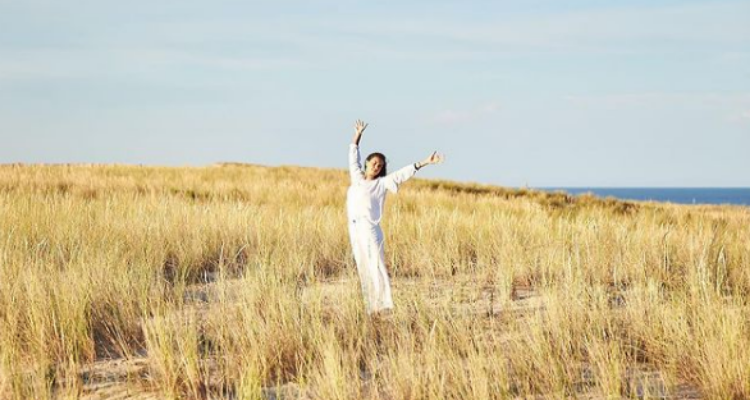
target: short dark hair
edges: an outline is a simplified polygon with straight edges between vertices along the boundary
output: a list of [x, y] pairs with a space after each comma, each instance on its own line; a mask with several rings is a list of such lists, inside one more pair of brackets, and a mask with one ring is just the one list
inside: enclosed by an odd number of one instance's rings
[[365, 163], [369, 162], [371, 159], [376, 157], [380, 158], [383, 164], [383, 166], [380, 171], [377, 177], [375, 178], [381, 178], [387, 175], [387, 160], [384, 154], [377, 152], [376, 152], [369, 154], [366, 158]]

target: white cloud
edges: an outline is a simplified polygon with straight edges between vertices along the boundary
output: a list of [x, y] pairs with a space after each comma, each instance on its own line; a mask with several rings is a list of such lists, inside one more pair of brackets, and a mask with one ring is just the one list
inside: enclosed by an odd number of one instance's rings
[[740, 111], [731, 116], [730, 116], [729, 120], [732, 122], [742, 123], [746, 123], [750, 122], [750, 108]]
[[563, 96], [562, 101], [578, 107], [599, 110], [607, 110], [617, 112], [628, 112], [636, 110], [658, 112], [698, 113], [718, 121], [744, 124], [750, 121], [750, 92], [730, 93], [700, 93], [639, 92], [641, 93], [621, 93], [598, 95], [582, 95], [574, 94]]
[[308, 62], [290, 57], [269, 57], [246, 55], [227, 55], [207, 54], [201, 50], [191, 51], [166, 47], [151, 46], [131, 47], [115, 47], [107, 49], [42, 49], [11, 51], [3, 51], [0, 60], [0, 82], [20, 80], [46, 80], [79, 78], [94, 79], [107, 76], [139, 76], [143, 78], [168, 78], [170, 71], [183, 70], [187, 67], [203, 67], [220, 71], [249, 71], [272, 70], [291, 68], [301, 68], [312, 66]]
[[701, 45], [747, 45], [750, 38], [750, 24], [746, 23], [750, 7], [741, 3], [697, 4], [662, 6], [625, 6], [552, 14], [505, 15], [494, 9], [497, 18], [484, 19], [488, 22], [462, 21], [452, 15], [429, 18], [402, 18], [358, 20], [354, 23], [326, 23], [350, 34], [366, 35], [374, 41], [378, 38], [429, 38], [441, 40], [450, 48], [450, 41], [455, 41], [455, 47], [470, 45], [480, 46], [482, 51], [500, 54], [510, 50], [522, 53], [573, 51], [617, 53], [658, 49], [674, 51], [681, 45], [692, 48]]
[[[196, 65], [225, 70], [259, 70], [281, 68], [331, 67], [365, 57], [386, 62], [438, 62], [509, 56], [516, 57], [531, 53], [619, 53], [675, 51], [682, 49], [724, 49], [718, 58], [733, 65], [746, 63], [748, 54], [737, 49], [747, 47], [750, 37], [750, 24], [746, 23], [750, 7], [744, 3], [704, 4], [661, 6], [623, 6], [556, 13], [505, 14], [501, 8], [489, 9], [483, 19], [461, 17], [448, 11], [419, 15], [408, 13], [402, 16], [370, 15], [353, 20], [332, 15], [241, 18], [233, 14], [201, 20], [190, 14], [181, 19], [168, 19], [151, 16], [130, 24], [109, 23], [106, 18], [93, 24], [88, 20], [56, 21], [52, 32], [58, 32], [59, 40], [74, 47], [67, 50], [60, 47], [38, 47], [33, 54], [20, 54], [14, 49], [0, 46], [0, 79], [43, 77], [90, 76], [97, 73], [136, 72], [172, 65]], [[32, 35], [21, 25], [4, 37], [10, 43]], [[106, 8], [97, 12], [107, 15]]]
[[437, 112], [427, 118], [427, 122], [433, 124], [446, 125], [444, 124], [453, 125], [471, 123], [494, 115], [500, 112], [501, 108], [498, 102], [491, 102], [471, 108], [459, 110], [453, 109], [448, 109]]
[[701, 104], [711, 106], [742, 107], [746, 105], [750, 105], [750, 93], [717, 93], [707, 92], [685, 93], [655, 92], [636, 92], [632, 93], [618, 93], [598, 95], [578, 94], [570, 94], [563, 97], [564, 101], [575, 104], [586, 105], [623, 106], [623, 107], [632, 106], [675, 105], [688, 105]]

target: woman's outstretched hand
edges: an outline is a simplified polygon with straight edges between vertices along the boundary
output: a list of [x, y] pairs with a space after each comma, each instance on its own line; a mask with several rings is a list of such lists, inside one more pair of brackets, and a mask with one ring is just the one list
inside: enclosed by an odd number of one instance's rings
[[367, 128], [368, 124], [361, 120], [357, 120], [355, 123], [355, 135], [353, 139], [353, 144], [358, 145], [362, 135], [365, 129]]
[[419, 163], [419, 168], [420, 168], [427, 165], [436, 164], [442, 163], [444, 160], [444, 155], [440, 154], [436, 151], [435, 150], [432, 154]]

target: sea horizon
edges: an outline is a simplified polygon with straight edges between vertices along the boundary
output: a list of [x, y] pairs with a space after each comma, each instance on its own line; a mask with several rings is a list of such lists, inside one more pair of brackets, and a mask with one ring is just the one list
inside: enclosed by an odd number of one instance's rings
[[750, 187], [538, 187], [533, 189], [548, 191], [563, 191], [573, 195], [578, 195], [591, 192], [595, 196], [616, 198], [622, 200], [666, 202], [680, 204], [705, 204], [720, 205], [724, 204], [733, 205], [750, 206]]

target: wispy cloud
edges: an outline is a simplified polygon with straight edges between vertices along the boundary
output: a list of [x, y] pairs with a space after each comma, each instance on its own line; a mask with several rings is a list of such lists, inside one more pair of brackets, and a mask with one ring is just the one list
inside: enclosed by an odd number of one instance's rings
[[427, 117], [427, 122], [432, 124], [449, 125], [455, 125], [475, 122], [485, 118], [490, 117], [499, 113], [501, 109], [500, 104], [496, 102], [490, 102], [472, 108], [464, 109], [447, 109], [439, 111]]
[[104, 77], [123, 76], [147, 78], [162, 78], [169, 80], [168, 75], [170, 71], [185, 71], [191, 68], [200, 68], [216, 72], [258, 71], [301, 68], [311, 67], [313, 64], [306, 60], [291, 57], [238, 54], [232, 55], [212, 54], [199, 50], [176, 49], [167, 47], [143, 46], [113, 48], [103, 51], [92, 49], [40, 49], [3, 52], [4, 57], [0, 58], [0, 82], [32, 80], [47, 80], [80, 78], [93, 79]]
[[469, 45], [479, 46], [483, 52], [500, 53], [511, 50], [523, 53], [536, 52], [604, 52], [617, 53], [659, 49], [678, 50], [680, 45], [692, 47], [699, 46], [748, 44], [750, 40], [750, 24], [745, 23], [750, 10], [747, 4], [735, 2], [720, 4], [711, 3], [661, 6], [622, 6], [599, 9], [590, 9], [553, 14], [536, 13], [504, 15], [500, 10], [494, 10], [496, 17], [482, 19], [486, 22], [474, 20], [463, 21], [451, 15], [415, 19], [410, 17], [359, 20], [354, 23], [338, 23], [334, 26], [346, 33], [359, 35], [374, 41], [379, 38], [393, 37], [422, 40], [433, 38], [442, 41], [447, 46], [465, 47]]
[[668, 92], [635, 92], [633, 93], [615, 93], [598, 95], [582, 94], [570, 94], [562, 97], [564, 101], [576, 104], [589, 105], [623, 106], [660, 105], [671, 104], [675, 105], [698, 104], [702, 104], [714, 106], [741, 106], [750, 105], [750, 93], [720, 93], [704, 92], [690, 93]]
[[745, 123], [746, 123], [750, 122], [750, 108], [746, 109], [747, 110], [737, 112], [737, 113], [730, 117], [730, 120], [734, 122]]
[[698, 112], [717, 121], [746, 124], [750, 119], [750, 92], [730, 93], [680, 93], [658, 92], [644, 92], [640, 93], [620, 93], [597, 95], [569, 95], [563, 96], [562, 100], [572, 105], [590, 109], [607, 110], [619, 112], [628, 112], [640, 110], [652, 112], [670, 110], [681, 110], [681, 112]]
[[[249, 71], [282, 68], [332, 67], [365, 56], [380, 62], [446, 62], [499, 57], [508, 58], [534, 54], [550, 54], [670, 52], [725, 49], [716, 56], [721, 61], [747, 64], [747, 53], [740, 50], [750, 45], [750, 24], [746, 23], [750, 8], [745, 2], [697, 3], [662, 6], [623, 6], [552, 13], [505, 13], [501, 6], [490, 7], [483, 19], [456, 16], [447, 9], [427, 15], [410, 13], [395, 16], [378, 13], [351, 20], [338, 15], [322, 14], [312, 18], [299, 16], [239, 18], [231, 15], [203, 20], [194, 17], [183, 19], [145, 18], [130, 24], [107, 24], [105, 20], [91, 25], [89, 20], [68, 22], [56, 20], [55, 30], [61, 33], [75, 32], [67, 40], [76, 46], [65, 54], [61, 48], [39, 46], [34, 54], [17, 55], [12, 48], [0, 46], [0, 78], [7, 79], [32, 77], [87, 76], [103, 71], [129, 71], [170, 66], [201, 66], [218, 70]], [[4, 33], [6, 43], [40, 35], [17, 25], [16, 30]]]

